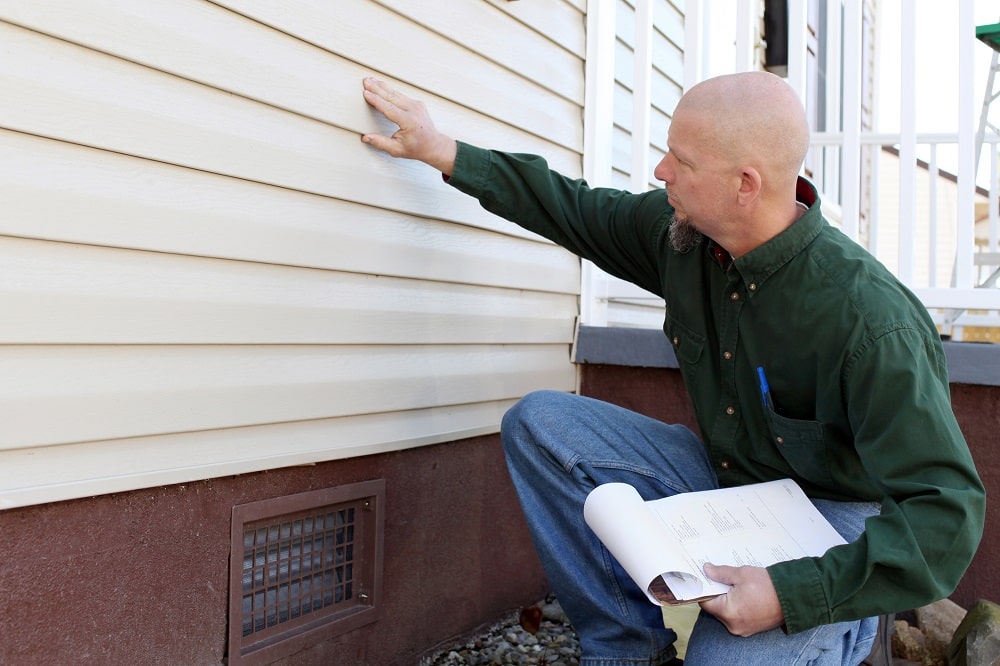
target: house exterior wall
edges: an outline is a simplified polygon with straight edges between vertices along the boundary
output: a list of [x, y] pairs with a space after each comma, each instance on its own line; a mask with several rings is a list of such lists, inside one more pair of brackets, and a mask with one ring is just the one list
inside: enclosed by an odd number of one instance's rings
[[[3, 564], [0, 568], [0, 626], [0, 663], [24, 665], [62, 663], [221, 664], [226, 655], [229, 514], [232, 506], [266, 498], [378, 478], [387, 480], [383, 603], [378, 620], [333, 639], [317, 643], [276, 663], [299, 666], [330, 664], [409, 666], [479, 628], [540, 599], [549, 591], [506, 473], [498, 435], [489, 436], [317, 464], [99, 496], [94, 498], [16, 508], [0, 512]], [[690, 400], [676, 368], [641, 367], [626, 362], [582, 364], [581, 393], [673, 423], [696, 427]], [[1000, 421], [1000, 386], [956, 383], [952, 385], [953, 406], [991, 498], [1000, 492], [1000, 469], [992, 448]], [[980, 598], [1000, 598], [998, 551], [990, 547], [1000, 535], [1000, 512], [988, 511], [983, 545], [952, 599], [966, 608]]]
[[[486, 213], [422, 165], [392, 160], [361, 144], [361, 132], [395, 129], [363, 103], [361, 77], [377, 75], [428, 103], [439, 126], [470, 142], [544, 154], [555, 168], [574, 177], [582, 174], [587, 1], [435, 3], [411, 0], [174, 1], [0, 2], [0, 371], [0, 523], [1, 663], [226, 663], [232, 508], [257, 501], [377, 479], [386, 481], [383, 589], [376, 621], [282, 658], [282, 664], [410, 664], [436, 646], [540, 598], [548, 590], [504, 468], [497, 431], [502, 413], [520, 396], [538, 387], [574, 390], [577, 373], [569, 353], [579, 307], [580, 261], [552, 245]], [[656, 39], [671, 70], [680, 64], [677, 9], [661, 1], [670, 28]], [[657, 97], [661, 125], [677, 86], [657, 72], [665, 97]]]
[[569, 352], [578, 305], [580, 263], [566, 252], [484, 212], [476, 203], [443, 185], [439, 174], [417, 163], [391, 160], [359, 142], [362, 131], [394, 129], [362, 102], [361, 77], [378, 75], [427, 102], [440, 126], [471, 142], [547, 154], [558, 169], [579, 176], [581, 166], [585, 0], [520, 3], [499, 0], [453, 4], [409, 0], [177, 1], [1, 2], [0, 7], [0, 202], [0, 414], [0, 509], [351, 457], [495, 433], [504, 410], [529, 389], [575, 387]]

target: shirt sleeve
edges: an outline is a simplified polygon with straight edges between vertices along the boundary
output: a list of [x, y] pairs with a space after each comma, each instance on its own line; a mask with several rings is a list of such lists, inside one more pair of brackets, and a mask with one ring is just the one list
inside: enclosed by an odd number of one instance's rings
[[476, 198], [485, 209], [553, 241], [576, 255], [592, 261], [610, 274], [633, 283], [659, 296], [661, 291], [655, 248], [662, 239], [669, 206], [663, 191], [653, 191], [639, 195], [608, 188], [592, 188], [583, 180], [569, 178], [550, 169], [543, 157], [486, 150], [459, 142], [454, 171], [447, 181], [449, 185]]
[[856, 448], [870, 476], [878, 482], [884, 494], [880, 514], [868, 519], [865, 531], [856, 542], [831, 549], [824, 556], [781, 563], [768, 568], [784, 611], [787, 630], [792, 634], [814, 626], [921, 607], [952, 594], [969, 564], [981, 539], [985, 514], [985, 491], [952, 410], [943, 353], [938, 341], [910, 326], [897, 325], [872, 338], [853, 355], [843, 372], [844, 393]]

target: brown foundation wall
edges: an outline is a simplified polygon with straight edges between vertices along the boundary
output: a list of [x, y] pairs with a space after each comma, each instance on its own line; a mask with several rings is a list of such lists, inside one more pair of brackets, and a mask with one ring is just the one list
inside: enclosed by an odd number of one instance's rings
[[379, 620], [278, 662], [291, 665], [415, 665], [433, 647], [543, 597], [547, 588], [508, 477], [498, 435], [387, 454], [0, 512], [0, 664], [19, 666], [38, 664], [157, 664], [185, 666], [225, 663], [231, 507], [247, 502], [377, 478], [386, 479], [383, 589]]

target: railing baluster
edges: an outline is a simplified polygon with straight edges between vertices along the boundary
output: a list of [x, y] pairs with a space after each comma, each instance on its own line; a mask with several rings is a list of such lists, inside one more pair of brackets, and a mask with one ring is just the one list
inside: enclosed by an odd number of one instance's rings
[[938, 144], [932, 142], [930, 146], [929, 173], [928, 211], [929, 215], [928, 232], [929, 253], [928, 266], [929, 286], [934, 287], [938, 286], [937, 274], [938, 270], [938, 249], [939, 244], [938, 231], [938, 187], [939, 169], [937, 161]]
[[916, 7], [910, 7], [908, 11], [901, 11], [900, 56], [901, 67], [900, 84], [900, 124], [901, 134], [899, 150], [900, 164], [899, 191], [898, 269], [898, 275], [905, 284], [914, 284], [914, 260], [916, 228], [916, 83], [915, 69], [916, 49]]

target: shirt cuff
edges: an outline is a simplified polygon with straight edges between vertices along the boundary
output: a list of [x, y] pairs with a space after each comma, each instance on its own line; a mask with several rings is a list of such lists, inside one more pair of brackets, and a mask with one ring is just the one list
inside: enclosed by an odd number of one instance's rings
[[803, 558], [782, 562], [767, 567], [777, 594], [784, 616], [787, 633], [795, 634], [832, 621], [829, 603], [822, 582], [820, 574], [814, 558]]

